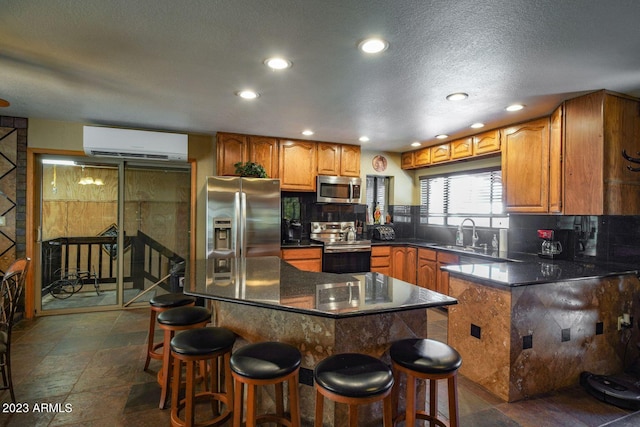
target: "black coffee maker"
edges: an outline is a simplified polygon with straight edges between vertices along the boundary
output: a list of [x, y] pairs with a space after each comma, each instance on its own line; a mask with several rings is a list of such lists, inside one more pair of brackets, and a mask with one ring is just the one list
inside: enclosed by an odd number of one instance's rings
[[548, 259], [552, 259], [573, 260], [575, 255], [575, 234], [573, 230], [540, 229], [542, 230], [537, 230], [538, 237], [542, 239], [540, 251], [537, 256]]
[[285, 243], [300, 243], [302, 236], [302, 225], [299, 220], [293, 219], [294, 220], [284, 219], [282, 221], [282, 228], [281, 232], [282, 236], [282, 241]]

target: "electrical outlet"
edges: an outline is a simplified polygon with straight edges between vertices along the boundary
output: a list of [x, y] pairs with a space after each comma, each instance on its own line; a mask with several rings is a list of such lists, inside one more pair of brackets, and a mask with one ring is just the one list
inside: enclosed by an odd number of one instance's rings
[[623, 315], [618, 317], [618, 325], [617, 330], [619, 331], [623, 328], [627, 329], [632, 327], [631, 319], [629, 314], [625, 314]]

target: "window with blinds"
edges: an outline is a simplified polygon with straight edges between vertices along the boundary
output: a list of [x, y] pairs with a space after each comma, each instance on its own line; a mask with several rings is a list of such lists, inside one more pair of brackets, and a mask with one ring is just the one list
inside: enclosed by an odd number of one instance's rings
[[367, 209], [369, 210], [370, 218], [373, 219], [373, 212], [376, 205], [380, 206], [381, 212], [385, 215], [388, 211], [388, 199], [389, 195], [388, 192], [390, 179], [389, 177], [379, 176], [372, 176], [368, 175], [366, 178], [366, 195]]
[[502, 203], [502, 182], [500, 170], [485, 170], [458, 174], [424, 177], [420, 179], [421, 216], [420, 222], [425, 224], [438, 225], [459, 225], [464, 218], [472, 218], [478, 226], [501, 228], [508, 226], [508, 219]]

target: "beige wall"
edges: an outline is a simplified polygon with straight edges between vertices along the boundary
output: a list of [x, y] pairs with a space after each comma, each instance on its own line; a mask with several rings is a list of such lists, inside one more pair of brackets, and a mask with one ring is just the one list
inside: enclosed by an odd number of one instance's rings
[[[361, 154], [361, 177], [366, 186], [365, 180], [367, 175], [389, 176], [394, 178], [391, 180], [390, 197], [390, 204], [395, 205], [410, 205], [417, 204], [413, 188], [413, 172], [401, 170], [401, 154], [397, 153], [374, 151], [365, 151], [363, 150]], [[387, 168], [383, 173], [378, 172], [373, 169], [372, 160], [376, 155], [383, 155], [387, 160]]]

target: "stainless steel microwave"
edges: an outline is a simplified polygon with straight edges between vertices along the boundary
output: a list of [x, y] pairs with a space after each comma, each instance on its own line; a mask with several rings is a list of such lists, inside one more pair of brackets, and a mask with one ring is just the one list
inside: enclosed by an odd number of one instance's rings
[[316, 201], [320, 203], [336, 203], [361, 204], [361, 189], [362, 187], [360, 178], [335, 176], [317, 175], [317, 194]]

